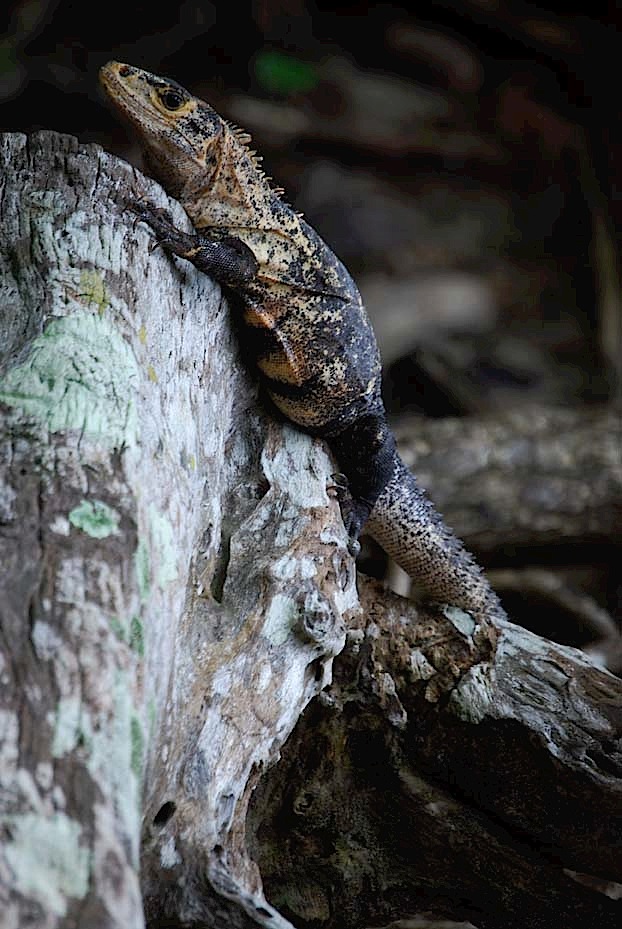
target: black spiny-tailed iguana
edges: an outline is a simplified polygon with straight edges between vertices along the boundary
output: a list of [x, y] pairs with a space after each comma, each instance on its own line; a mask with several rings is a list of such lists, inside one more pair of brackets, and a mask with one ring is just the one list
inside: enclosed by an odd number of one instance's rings
[[290, 420], [328, 442], [347, 477], [352, 500], [345, 520], [352, 542], [356, 542], [363, 526], [413, 579], [427, 597], [458, 606], [477, 615], [503, 615], [499, 602], [475, 561], [441, 519], [399, 457], [381, 399], [381, 368], [376, 342], [357, 289], [347, 270], [312, 228], [272, 190], [248, 145], [249, 136], [228, 124], [209, 106], [174, 82], [129, 65], [112, 62], [101, 68], [101, 82], [108, 96], [136, 131], [147, 169], [184, 208], [197, 232], [193, 236], [176, 229], [167, 214], [148, 205], [136, 208], [163, 246], [236, 291], [244, 300], [243, 319], [261, 376], [275, 405]]

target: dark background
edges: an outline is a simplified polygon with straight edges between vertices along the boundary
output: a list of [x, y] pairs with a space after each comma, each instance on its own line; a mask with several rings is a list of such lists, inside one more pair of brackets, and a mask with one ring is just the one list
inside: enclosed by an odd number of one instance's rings
[[112, 0], [101, 4], [64, 0], [27, 0], [8, 4], [0, 48], [1, 127], [7, 129], [51, 128], [95, 141], [139, 163], [125, 131], [105, 105], [96, 83], [99, 66], [112, 57], [172, 76], [250, 130], [270, 172], [361, 280], [388, 367], [387, 402], [392, 412], [417, 408], [432, 416], [518, 402], [592, 403], [605, 400], [615, 390], [619, 300], [616, 233], [621, 219], [618, 61], [622, 46], [616, 4], [590, 4], [590, 15], [570, 16], [533, 3], [443, 2], [408, 4], [330, 4], [287, 0], [241, 3], [189, 0], [176, 4]]
[[[622, 323], [619, 264], [622, 199], [619, 69], [622, 47], [616, 4], [592, 3], [576, 17], [550, 5], [490, 0], [427, 3], [330, 4], [285, 0], [232, 3], [186, 0], [180, 3], [25, 0], [3, 7], [4, 34], [0, 41], [0, 127], [9, 130], [57, 129], [103, 145], [140, 165], [139, 154], [98, 91], [97, 69], [111, 57], [174, 77], [234, 122], [249, 129], [270, 173], [350, 268], [360, 285], [384, 353], [386, 404], [394, 416], [412, 412], [435, 416], [498, 412], [526, 404], [585, 405], [620, 400]], [[609, 582], [609, 603], [619, 598], [619, 585]]]

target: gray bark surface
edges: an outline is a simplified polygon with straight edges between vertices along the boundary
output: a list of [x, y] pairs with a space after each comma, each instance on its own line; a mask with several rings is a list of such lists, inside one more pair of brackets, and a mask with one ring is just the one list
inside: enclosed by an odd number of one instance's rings
[[260, 782], [249, 814], [249, 837], [269, 897], [297, 926], [376, 927], [422, 910], [469, 921], [481, 929], [580, 929], [618, 926], [621, 912], [622, 835], [622, 680], [595, 669], [581, 652], [555, 644], [510, 623], [498, 624], [492, 636], [453, 607], [437, 612], [419, 609], [375, 583], [359, 578], [362, 613], [349, 630], [347, 646], [336, 660], [333, 685], [309, 709], [286, 746], [280, 763]]
[[0, 924], [4, 927], [44, 926], [137, 927], [144, 925], [137, 869], [142, 835], [142, 889], [147, 911], [165, 912], [169, 895], [179, 919], [224, 926], [249, 925], [257, 914], [274, 926], [287, 925], [263, 898], [256, 869], [246, 856], [242, 821], [250, 793], [263, 768], [273, 762], [304, 707], [330, 678], [332, 655], [344, 645], [344, 616], [356, 604], [355, 577], [336, 503], [325, 492], [330, 463], [321, 444], [270, 421], [257, 408], [255, 390], [240, 364], [227, 305], [211, 280], [159, 252], [150, 253], [150, 235], [123, 207], [141, 194], [170, 209], [180, 223], [188, 222], [178, 206], [165, 200], [159, 188], [99, 149], [50, 133], [2, 138], [1, 304], [2, 308], [2, 580], [2, 846], [0, 854]]
[[579, 654], [510, 626], [478, 625], [458, 610], [423, 611], [359, 578], [360, 604], [337, 502], [329, 492], [334, 465], [323, 446], [265, 414], [238, 354], [229, 308], [215, 284], [188, 265], [151, 249], [151, 233], [124, 207], [140, 195], [170, 210], [180, 226], [188, 221], [157, 185], [101, 150], [52, 133], [2, 136], [0, 206], [0, 634], [0, 926], [104, 929], [158, 927], [358, 927], [430, 912], [488, 927], [550, 926], [553, 912], [563, 914], [563, 926], [613, 926], [620, 906], [601, 892], [607, 880], [622, 880], [619, 839], [622, 822], [621, 683]]

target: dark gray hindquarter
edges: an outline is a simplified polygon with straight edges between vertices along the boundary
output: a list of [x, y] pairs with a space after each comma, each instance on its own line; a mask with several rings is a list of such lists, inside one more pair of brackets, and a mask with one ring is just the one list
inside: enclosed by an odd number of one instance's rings
[[381, 365], [375, 337], [357, 289], [349, 274], [323, 242], [310, 230], [321, 261], [313, 262], [313, 273], [294, 262], [288, 266], [295, 282], [272, 281], [259, 275], [246, 291], [248, 333], [260, 372], [274, 403], [285, 416], [311, 433], [327, 439], [348, 479], [353, 500], [347, 524], [352, 538], [357, 537], [374, 504], [394, 472], [396, 456], [394, 439], [387, 425], [381, 397]]
[[374, 334], [356, 292], [354, 301], [333, 294], [305, 291], [280, 284], [275, 289], [265, 285], [262, 292], [247, 295], [247, 307], [258, 309], [246, 313], [248, 346], [255, 357], [261, 376], [276, 404], [286, 416], [314, 433], [329, 436], [338, 432], [362, 416], [378, 408], [380, 401], [381, 366]]
[[352, 499], [347, 525], [352, 539], [357, 538], [375, 503], [394, 473], [396, 462], [395, 442], [387, 424], [381, 397], [381, 366], [375, 337], [359, 300], [354, 304], [332, 296], [307, 294], [304, 306], [293, 305], [283, 312], [270, 336], [272, 344], [278, 341], [282, 354], [293, 353], [304, 359], [305, 377], [298, 382], [287, 384], [266, 376], [265, 380], [273, 401], [286, 416], [312, 433], [326, 438], [347, 478]]

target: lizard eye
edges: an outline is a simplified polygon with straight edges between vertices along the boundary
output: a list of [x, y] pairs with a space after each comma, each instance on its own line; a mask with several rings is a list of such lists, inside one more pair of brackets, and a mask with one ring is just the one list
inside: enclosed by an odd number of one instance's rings
[[165, 90], [160, 95], [160, 99], [166, 109], [174, 111], [180, 108], [184, 102], [184, 98], [177, 91], [171, 90]]

